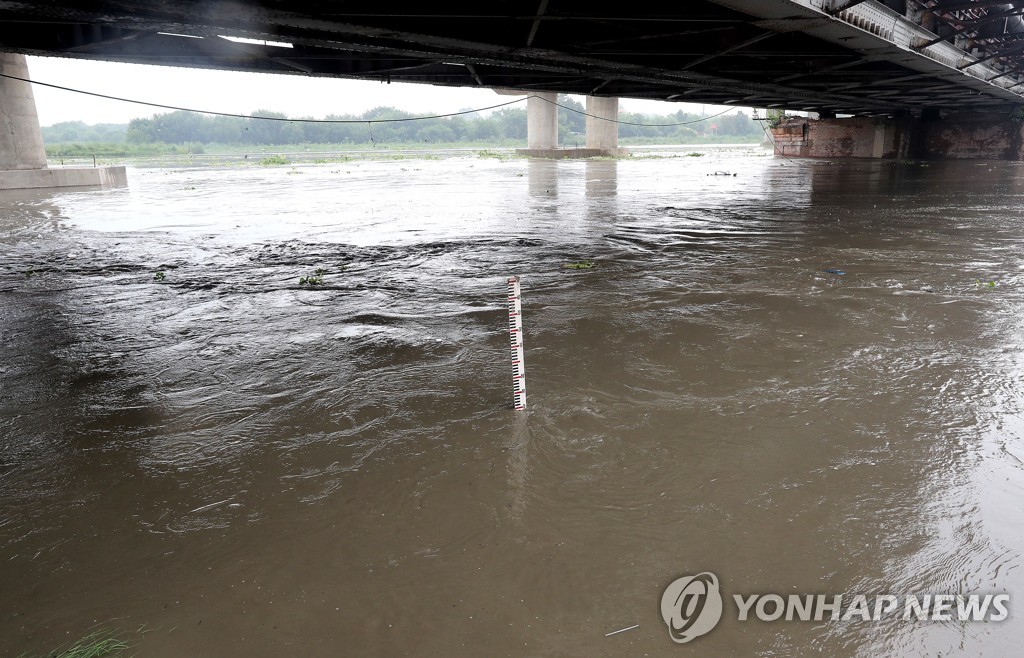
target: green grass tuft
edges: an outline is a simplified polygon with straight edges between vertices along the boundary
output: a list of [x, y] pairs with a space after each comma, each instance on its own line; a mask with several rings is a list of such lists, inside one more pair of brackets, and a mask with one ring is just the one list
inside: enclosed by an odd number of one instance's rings
[[263, 166], [286, 165], [291, 164], [290, 160], [281, 155], [273, 155], [262, 159], [259, 161], [259, 165]]

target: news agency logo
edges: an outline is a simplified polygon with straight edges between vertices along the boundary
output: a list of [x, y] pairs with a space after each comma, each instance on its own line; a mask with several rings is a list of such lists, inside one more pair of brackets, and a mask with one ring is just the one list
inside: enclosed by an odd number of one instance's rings
[[720, 620], [723, 610], [723, 602], [717, 577], [709, 571], [692, 576], [684, 576], [671, 583], [664, 591], [661, 602], [662, 616], [668, 627], [670, 636], [676, 643], [686, 643], [711, 631]]
[[[815, 621], [872, 622], [894, 619], [906, 622], [921, 621], [998, 622], [1008, 618], [1010, 595], [1004, 594], [935, 594], [897, 596], [890, 594], [868, 596], [864, 595], [791, 594], [786, 596], [771, 594], [731, 595], [736, 607], [736, 621], [758, 620], [762, 622], [791, 621]], [[717, 576], [709, 571], [692, 576], [683, 576], [669, 584], [661, 597], [661, 614], [673, 641], [682, 644], [703, 636], [715, 628], [723, 616], [724, 602]]]

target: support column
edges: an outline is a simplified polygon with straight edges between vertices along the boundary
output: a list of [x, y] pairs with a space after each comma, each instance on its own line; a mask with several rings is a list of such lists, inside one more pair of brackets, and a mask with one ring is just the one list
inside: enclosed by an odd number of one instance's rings
[[557, 102], [557, 93], [549, 92], [532, 92], [527, 102], [527, 115], [528, 149], [555, 149], [558, 145], [558, 135], [557, 106], [553, 103]]
[[619, 109], [619, 99], [615, 97], [601, 97], [587, 96], [586, 101], [586, 149], [617, 149], [618, 126], [617, 122]]
[[20, 54], [0, 53], [0, 73], [21, 79], [0, 77], [0, 191], [11, 189], [37, 189], [75, 187], [122, 187], [127, 185], [125, 167], [86, 167], [48, 168], [31, 84], [25, 56]]
[[[0, 170], [45, 169], [47, 164], [31, 83], [0, 77]], [[29, 75], [25, 56], [20, 54], [0, 53], [0, 73], [28, 80]]]
[[890, 120], [881, 120], [876, 123], [874, 136], [871, 157], [878, 159], [882, 158], [886, 154], [887, 136], [887, 131], [889, 127]]
[[605, 157], [621, 157], [629, 154], [626, 150], [617, 148], [618, 124], [613, 122], [618, 118], [618, 97], [587, 97], [587, 113], [613, 120], [609, 121], [586, 117], [586, 148], [558, 148], [558, 120], [557, 93], [503, 89], [494, 89], [498, 93], [504, 95], [529, 95], [527, 103], [527, 135], [528, 149], [517, 149], [517, 153], [534, 158], [559, 159]]

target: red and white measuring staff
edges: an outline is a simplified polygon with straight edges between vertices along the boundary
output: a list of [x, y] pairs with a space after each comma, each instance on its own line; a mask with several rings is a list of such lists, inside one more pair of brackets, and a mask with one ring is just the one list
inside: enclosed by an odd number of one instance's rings
[[519, 277], [509, 277], [508, 282], [508, 301], [509, 317], [510, 349], [513, 372], [513, 394], [514, 406], [516, 410], [526, 410], [526, 393], [521, 304], [521, 293]]

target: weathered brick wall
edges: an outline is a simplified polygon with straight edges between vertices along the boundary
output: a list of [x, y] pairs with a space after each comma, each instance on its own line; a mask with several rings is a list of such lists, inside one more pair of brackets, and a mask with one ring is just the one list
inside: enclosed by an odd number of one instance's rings
[[776, 154], [799, 157], [809, 157], [806, 149], [809, 126], [809, 121], [802, 119], [791, 119], [771, 129]]
[[990, 113], [964, 113], [947, 116], [938, 121], [922, 121], [917, 119], [847, 118], [816, 120], [794, 118], [772, 129], [777, 153], [789, 156], [820, 158], [873, 158], [994, 159], [1024, 160], [1024, 123], [1012, 121], [1006, 114]]
[[[800, 118], [791, 119], [772, 130], [777, 153], [790, 156], [820, 158], [867, 158], [874, 157], [876, 146], [876, 136], [880, 125], [879, 120], [868, 118], [854, 118], [811, 120]], [[893, 157], [896, 146], [895, 129], [883, 134], [881, 146], [883, 157]]]
[[983, 113], [962, 113], [945, 117], [940, 121], [924, 123], [924, 156], [945, 159], [1021, 159], [1021, 124], [1010, 120], [1005, 114]]
[[830, 119], [815, 121], [810, 125], [809, 152], [810, 157], [827, 158], [868, 158], [872, 157], [875, 142], [876, 124], [875, 120], [867, 118], [850, 118], [846, 119]]

